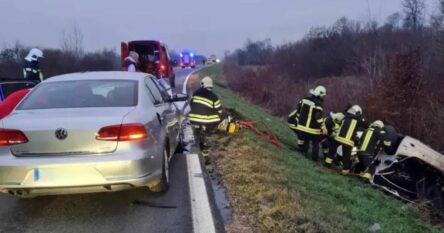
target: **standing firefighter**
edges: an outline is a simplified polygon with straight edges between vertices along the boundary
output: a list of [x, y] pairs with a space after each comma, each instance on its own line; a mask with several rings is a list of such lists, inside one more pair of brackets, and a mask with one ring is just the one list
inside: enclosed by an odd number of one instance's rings
[[43, 81], [43, 75], [40, 69], [38, 60], [39, 58], [43, 58], [43, 53], [40, 49], [34, 48], [33, 49], [32, 48], [26, 57], [25, 57], [23, 65], [23, 70], [24, 78], [27, 80], [35, 82], [39, 82]]
[[362, 175], [363, 178], [369, 179], [374, 172], [374, 166], [371, 165], [377, 155], [383, 147], [385, 134], [384, 128], [384, 124], [381, 120], [377, 120], [371, 124], [369, 128], [365, 131], [362, 137], [360, 138], [358, 146], [358, 158], [364, 172]]
[[317, 86], [314, 90], [310, 90], [310, 96], [302, 99], [299, 103], [296, 111], [292, 115], [297, 118], [297, 126], [294, 128], [298, 137], [299, 142], [297, 143], [303, 148], [299, 148], [304, 154], [308, 153], [310, 142], [312, 145], [312, 153], [311, 157], [313, 161], [318, 161], [319, 145], [321, 138], [321, 134], [326, 134], [326, 130], [324, 125], [323, 112], [323, 106], [322, 108], [323, 99], [326, 95], [326, 89], [322, 86]]
[[338, 132], [343, 120], [344, 120], [344, 114], [340, 112], [336, 113], [331, 112], [329, 116], [325, 118], [324, 123], [325, 121], [325, 126], [327, 130], [327, 134], [324, 139], [322, 143], [322, 147], [324, 156], [324, 158], [326, 158], [334, 151], [331, 151], [337, 149], [333, 146], [335, 145], [334, 139]]
[[367, 128], [365, 121], [362, 117], [362, 110], [360, 106], [355, 105], [349, 108], [339, 129], [338, 133], [335, 137], [335, 145], [326, 159], [325, 162], [327, 166], [331, 165], [333, 161], [337, 147], [341, 145], [342, 149], [343, 164], [342, 173], [344, 175], [349, 175], [352, 163], [351, 156], [352, 150], [355, 146], [357, 139], [357, 133], [358, 129], [363, 129]]
[[213, 80], [209, 77], [204, 77], [201, 82], [201, 87], [196, 91], [194, 93], [191, 99], [190, 104], [191, 110], [188, 117], [194, 128], [199, 138], [202, 154], [208, 163], [209, 147], [207, 140], [208, 134], [212, 132], [217, 127], [221, 120], [221, 115], [222, 111], [221, 107], [221, 103], [217, 95], [212, 92], [213, 86]]

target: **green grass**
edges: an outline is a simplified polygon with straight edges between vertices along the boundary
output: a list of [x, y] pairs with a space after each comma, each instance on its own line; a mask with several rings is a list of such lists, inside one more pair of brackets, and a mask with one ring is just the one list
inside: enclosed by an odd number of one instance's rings
[[[209, 75], [214, 78], [216, 84], [215, 91], [221, 98], [224, 108], [235, 109], [245, 120], [264, 121], [268, 123], [285, 145], [279, 148], [265, 142], [254, 134], [242, 132], [238, 137], [244, 137], [239, 144], [251, 147], [253, 152], [245, 157], [254, 156], [268, 162], [269, 170], [278, 172], [280, 178], [276, 181], [296, 197], [298, 207], [296, 211], [299, 220], [294, 219], [294, 223], [303, 219], [312, 226], [307, 229], [290, 227], [274, 228], [269, 221], [264, 222], [259, 213], [255, 218], [257, 222], [253, 224], [263, 231], [273, 232], [273, 229], [295, 229], [299, 232], [369, 232], [369, 227], [376, 223], [380, 224], [383, 232], [440, 232], [440, 230], [422, 221], [407, 204], [394, 198], [371, 186], [362, 182], [356, 178], [342, 176], [332, 173], [325, 169], [317, 167], [310, 161], [291, 149], [296, 143], [294, 134], [288, 128], [286, 123], [283, 119], [270, 115], [263, 109], [250, 103], [240, 96], [225, 87], [222, 66], [218, 65], [201, 70], [200, 76]], [[236, 184], [232, 189], [243, 184]], [[244, 197], [246, 202], [251, 198]], [[276, 220], [277, 224], [281, 220]]]

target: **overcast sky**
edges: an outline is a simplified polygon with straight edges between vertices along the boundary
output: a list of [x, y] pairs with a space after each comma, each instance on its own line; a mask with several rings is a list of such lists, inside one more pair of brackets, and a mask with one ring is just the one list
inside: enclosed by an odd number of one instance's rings
[[[63, 29], [68, 30], [75, 24], [79, 25], [84, 37], [84, 46], [87, 51], [105, 48], [118, 49], [121, 41], [139, 39], [157, 39], [166, 42], [170, 48], [180, 50], [186, 48], [195, 49], [198, 53], [207, 54], [215, 53], [222, 55], [225, 50], [233, 50], [243, 45], [248, 37], [254, 40], [270, 38], [274, 44], [297, 40], [303, 37], [311, 27], [317, 26], [330, 25], [340, 17], [345, 16], [351, 19], [367, 21], [370, 17], [383, 23], [387, 16], [401, 10], [401, 0], [217, 0], [119, 0], [0, 0], [0, 42], [3, 46], [12, 44], [17, 40], [26, 45], [45, 47], [59, 48]], [[435, 6], [435, 0], [427, 0], [430, 6]], [[431, 12], [433, 7], [428, 6], [427, 15]]]

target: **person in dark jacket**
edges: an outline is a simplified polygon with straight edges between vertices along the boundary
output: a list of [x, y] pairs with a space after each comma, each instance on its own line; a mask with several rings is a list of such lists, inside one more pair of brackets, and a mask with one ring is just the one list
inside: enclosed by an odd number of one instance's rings
[[138, 70], [137, 67], [137, 66], [139, 62], [139, 55], [138, 53], [134, 51], [130, 51], [128, 57], [124, 58], [126, 71], [131, 72], [136, 72]]
[[357, 147], [358, 149], [357, 155], [359, 160], [359, 166], [363, 172], [361, 176], [366, 179], [370, 179], [371, 176], [374, 172], [375, 167], [373, 163], [376, 157], [381, 151], [383, 147], [385, 134], [384, 125], [383, 121], [377, 120], [371, 124], [369, 128], [365, 131], [360, 139]]
[[330, 166], [334, 160], [336, 149], [340, 146], [342, 146], [342, 160], [343, 164], [342, 173], [344, 175], [349, 175], [352, 163], [351, 158], [352, 149], [356, 144], [358, 139], [357, 134], [358, 129], [363, 130], [367, 128], [367, 124], [362, 116], [362, 111], [361, 106], [355, 105], [348, 109], [340, 128], [339, 127], [338, 134], [334, 137], [335, 143], [332, 149], [325, 161], [326, 166]]
[[190, 106], [191, 110], [189, 114], [188, 113], [188, 118], [193, 125], [193, 127], [195, 130], [195, 135], [198, 135], [200, 143], [202, 154], [208, 163], [208, 158], [210, 146], [208, 145], [207, 138], [208, 134], [214, 131], [221, 121], [222, 108], [221, 107], [221, 102], [217, 95], [212, 91], [213, 87], [213, 80], [208, 76], [202, 79], [200, 88], [194, 92], [190, 102]]
[[319, 146], [321, 139], [321, 135], [327, 133], [325, 128], [323, 115], [323, 100], [326, 95], [326, 90], [324, 86], [319, 86], [314, 89], [310, 91], [310, 96], [304, 98], [299, 102], [296, 110], [292, 116], [297, 119], [297, 124], [294, 128], [298, 137], [300, 149], [304, 154], [307, 154], [310, 144], [312, 145], [312, 150], [311, 159], [318, 162]]
[[24, 78], [27, 80], [35, 82], [40, 82], [44, 80], [43, 74], [40, 69], [39, 62], [39, 58], [43, 58], [43, 53], [40, 49], [34, 48], [33, 49], [32, 48], [26, 57], [25, 57], [23, 65], [23, 70]]

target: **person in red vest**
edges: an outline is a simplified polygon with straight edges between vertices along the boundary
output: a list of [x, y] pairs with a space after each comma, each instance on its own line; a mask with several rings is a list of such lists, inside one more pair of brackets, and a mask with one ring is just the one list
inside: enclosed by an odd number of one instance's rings
[[3, 102], [0, 102], [0, 119], [2, 119], [11, 113], [18, 103], [28, 94], [31, 89], [23, 89], [18, 91], [17, 91], [8, 96]]

